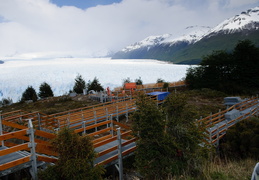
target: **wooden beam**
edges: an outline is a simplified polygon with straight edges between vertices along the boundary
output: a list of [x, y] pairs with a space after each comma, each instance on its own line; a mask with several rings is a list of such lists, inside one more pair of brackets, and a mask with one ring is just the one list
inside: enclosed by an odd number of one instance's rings
[[0, 151], [0, 156], [6, 155], [9, 154], [22, 150], [28, 149], [28, 143], [24, 143], [26, 144], [22, 144], [11, 147], [7, 149], [1, 150]]
[[39, 155], [37, 158], [38, 161], [41, 161], [54, 163], [58, 161], [58, 159], [57, 158], [53, 158]]
[[18, 138], [19, 140], [19, 136], [23, 136], [27, 134], [27, 130], [29, 129], [25, 129], [21, 130], [13, 132], [8, 133], [1, 135], [0, 136], [0, 141], [1, 141], [14, 138]]
[[18, 165], [25, 163], [30, 161], [30, 156], [26, 156], [26, 157], [16, 160], [10, 162], [0, 165], [0, 171], [2, 171]]

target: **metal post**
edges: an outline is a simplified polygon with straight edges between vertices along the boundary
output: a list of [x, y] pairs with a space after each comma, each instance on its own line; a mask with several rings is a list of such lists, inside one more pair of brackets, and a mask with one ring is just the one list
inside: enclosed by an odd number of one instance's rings
[[41, 120], [40, 113], [37, 113], [38, 119], [38, 129], [41, 130]]
[[[3, 135], [2, 120], [2, 113], [1, 115], [2, 111], [0, 111], [0, 135]], [[1, 145], [4, 146], [4, 141], [1, 141]]]
[[126, 103], [126, 122], [128, 122], [128, 103]]
[[34, 131], [31, 119], [28, 119], [28, 127], [29, 129], [27, 133], [29, 136], [30, 141], [29, 146], [31, 154], [32, 171], [32, 178], [33, 180], [37, 180], [38, 179], [37, 174], [37, 161], [36, 152], [35, 150], [36, 144], [34, 140]]
[[[94, 113], [95, 125], [97, 124], [97, 120], [96, 111], [94, 111]], [[97, 131], [97, 127], [95, 127], [95, 133]]]
[[119, 112], [118, 107], [118, 105], [116, 105], [116, 114], [117, 112], [116, 119], [118, 123], [119, 121], [119, 117], [118, 112], [119, 114], [118, 110]]
[[216, 144], [218, 148], [219, 142], [219, 125], [217, 123], [217, 144]]
[[110, 118], [111, 124], [110, 122], [111, 131], [110, 131], [112, 135], [113, 138], [113, 126], [112, 115], [111, 113]]
[[121, 135], [120, 128], [117, 128], [117, 133], [118, 149], [118, 156], [119, 172], [119, 180], [123, 180], [123, 168], [122, 153], [121, 139]]
[[86, 134], [86, 123], [87, 122], [83, 121], [83, 130], [84, 128], [83, 134]]
[[209, 128], [209, 135], [210, 145], [212, 142], [212, 137], [211, 128]]

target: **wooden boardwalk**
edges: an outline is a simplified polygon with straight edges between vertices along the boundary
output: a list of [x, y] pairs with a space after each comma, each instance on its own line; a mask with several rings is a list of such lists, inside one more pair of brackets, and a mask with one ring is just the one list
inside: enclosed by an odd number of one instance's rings
[[[122, 98], [118, 100], [87, 107], [70, 110], [65, 112], [48, 115], [38, 112], [31, 113], [20, 110], [2, 114], [0, 118], [0, 177], [24, 168], [31, 167], [35, 162], [37, 166], [41, 166], [47, 163], [56, 163], [58, 156], [48, 141], [56, 137], [55, 132], [61, 128], [66, 126], [72, 128], [77, 133], [81, 134], [85, 133], [92, 137], [95, 150], [98, 154], [98, 158], [95, 160], [95, 164], [101, 164], [107, 166], [116, 163], [118, 159], [117, 127], [121, 129], [122, 145], [122, 155], [126, 156], [134, 152], [136, 148], [136, 138], [133, 137], [130, 127], [119, 122], [119, 118], [122, 114], [128, 119], [129, 113], [135, 112], [136, 108], [134, 99], [128, 98]], [[259, 115], [259, 104], [258, 97], [254, 97], [233, 106], [224, 111], [212, 115], [197, 121], [197, 123], [202, 123], [206, 125], [206, 131], [207, 137], [206, 142], [217, 146], [219, 141], [226, 133], [227, 129], [239, 121], [247, 118], [253, 115]], [[234, 110], [240, 111], [240, 116], [234, 119], [226, 119], [225, 114]], [[31, 126], [28, 122], [27, 119], [31, 119]], [[36, 143], [33, 151], [32, 144]], [[32, 126], [34, 129], [32, 132]]]

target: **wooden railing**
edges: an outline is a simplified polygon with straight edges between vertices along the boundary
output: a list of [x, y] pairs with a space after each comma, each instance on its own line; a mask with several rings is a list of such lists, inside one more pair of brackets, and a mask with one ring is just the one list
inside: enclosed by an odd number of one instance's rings
[[[225, 135], [227, 130], [238, 122], [242, 120], [247, 119], [252, 116], [257, 115], [258, 115], [259, 111], [259, 101], [258, 97], [253, 97], [251, 98], [234, 105], [227, 109], [211, 115], [197, 121], [197, 123], [202, 124], [200, 123], [204, 124], [207, 129], [205, 133], [207, 134], [207, 136], [206, 141], [211, 144], [218, 145], [220, 139]], [[249, 110], [249, 111], [232, 120], [226, 120], [225, 118], [225, 114], [234, 109], [245, 112], [245, 110]]]
[[[158, 89], [156, 88], [160, 89], [163, 88], [164, 84], [165, 83], [148, 83], [150, 84], [137, 85], [136, 91], [137, 90], [153, 89]], [[175, 87], [184, 86], [186, 85], [185, 81], [179, 81], [175, 82], [170, 82], [168, 83], [168, 87]], [[123, 87], [118, 87], [114, 89], [114, 92], [121, 92], [123, 89]]]
[[[4, 156], [13, 153], [23, 151], [27, 152], [28, 155], [3, 164], [0, 163], [0, 171], [1, 171], [17, 166], [21, 164], [28, 163], [31, 159], [30, 145], [31, 145], [30, 133], [28, 133], [29, 128], [23, 125], [18, 124], [14, 122], [2, 120], [1, 123], [4, 129], [12, 128], [13, 132], [2, 132], [2, 135], [0, 135], [0, 143], [2, 147], [7, 147], [9, 148], [0, 150], [0, 156]], [[117, 136], [115, 127], [122, 127], [122, 136], [126, 141], [122, 143], [122, 146], [129, 145], [127, 144], [132, 143], [136, 140], [131, 134], [130, 127], [127, 126], [111, 119], [106, 121], [101, 122], [91, 125], [87, 126], [83, 126], [75, 130], [75, 133], [85, 133], [93, 138], [93, 144], [95, 148], [108, 144], [112, 141], [116, 140]], [[34, 142], [32, 142], [36, 144], [35, 152], [37, 153], [37, 161], [41, 161], [54, 163], [58, 160], [58, 155], [53, 149], [49, 141], [57, 136], [54, 134], [39, 130], [34, 130]], [[106, 149], [98, 153], [98, 156], [104, 156], [112, 151], [116, 151], [118, 146], [116, 146]], [[109, 157], [105, 160], [98, 163], [104, 165], [112, 161], [116, 160], [119, 156], [114, 156], [111, 158]], [[123, 152], [125, 156], [131, 150], [126, 152]]]

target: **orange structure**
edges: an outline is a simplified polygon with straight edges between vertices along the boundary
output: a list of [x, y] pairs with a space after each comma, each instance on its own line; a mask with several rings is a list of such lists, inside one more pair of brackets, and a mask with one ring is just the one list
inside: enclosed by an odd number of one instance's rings
[[131, 89], [135, 90], [137, 87], [136, 83], [125, 83], [124, 85], [124, 89], [127, 90], [133, 90]]

